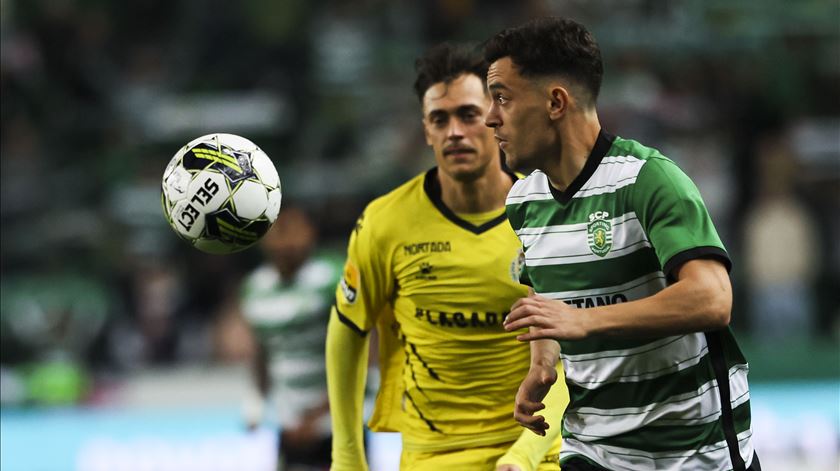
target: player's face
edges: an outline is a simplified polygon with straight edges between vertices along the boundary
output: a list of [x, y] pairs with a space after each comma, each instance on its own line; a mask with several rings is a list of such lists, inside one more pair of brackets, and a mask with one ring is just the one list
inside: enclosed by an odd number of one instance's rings
[[526, 168], [541, 168], [540, 159], [545, 157], [545, 150], [555, 143], [549, 141], [555, 137], [550, 130], [551, 122], [548, 115], [549, 98], [542, 93], [542, 89], [534, 82], [520, 75], [510, 57], [504, 57], [492, 63], [488, 71], [487, 84], [491, 97], [491, 105], [486, 117], [486, 125], [493, 129], [498, 146], [505, 152], [507, 165], [513, 169]]
[[304, 213], [296, 208], [282, 209], [274, 224], [266, 234], [261, 242], [261, 246], [266, 256], [284, 276], [293, 275], [303, 264], [309, 256], [314, 245], [317, 235], [314, 225]]
[[493, 131], [484, 125], [484, 118], [490, 102], [480, 78], [472, 74], [464, 74], [449, 83], [436, 83], [425, 92], [423, 99], [423, 122], [426, 141], [434, 150], [436, 161], [440, 171], [459, 181], [472, 181], [482, 176], [493, 163], [499, 161], [499, 154], [493, 138]]

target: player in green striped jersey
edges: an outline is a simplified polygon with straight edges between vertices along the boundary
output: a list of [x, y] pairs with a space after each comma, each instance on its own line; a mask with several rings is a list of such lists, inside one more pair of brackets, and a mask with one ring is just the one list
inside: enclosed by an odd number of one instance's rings
[[761, 469], [752, 446], [747, 365], [728, 326], [731, 314], [730, 262], [695, 185], [675, 164], [653, 148], [602, 131], [595, 106], [603, 72], [599, 47], [584, 26], [563, 18], [545, 18], [503, 31], [486, 43], [485, 54], [490, 65], [487, 84], [493, 100], [486, 119], [511, 167], [538, 169], [512, 187], [506, 202], [508, 217], [524, 247], [526, 263], [521, 280], [533, 288], [531, 295], [516, 302], [504, 325], [510, 330], [530, 328], [519, 340], [534, 342], [532, 366], [516, 398], [515, 416], [521, 424], [541, 434], [546, 421], [535, 413], [555, 377], [552, 373], [558, 354], [563, 363], [571, 400], [564, 417], [561, 465], [564, 470], [730, 470]]
[[255, 428], [261, 421], [263, 401], [272, 403], [280, 426], [279, 469], [293, 470], [326, 469], [329, 465], [329, 452], [331, 445], [331, 432], [326, 380], [325, 353], [326, 330], [334, 287], [341, 273], [340, 258], [316, 250], [317, 228], [305, 211], [299, 207], [284, 205], [275, 223], [260, 243], [267, 261], [247, 276], [242, 287], [240, 307], [243, 318], [250, 327], [256, 342], [256, 353], [253, 363], [255, 386], [251, 405], [246, 410], [248, 425]]

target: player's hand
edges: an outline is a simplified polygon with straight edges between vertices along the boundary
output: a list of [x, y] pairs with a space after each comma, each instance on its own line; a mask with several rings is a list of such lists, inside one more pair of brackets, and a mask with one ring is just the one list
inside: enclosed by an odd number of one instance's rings
[[548, 299], [538, 295], [530, 295], [515, 302], [504, 321], [504, 327], [506, 331], [513, 331], [530, 327], [529, 332], [516, 336], [519, 341], [528, 341], [541, 339], [574, 340], [585, 338], [588, 334], [586, 323], [587, 317], [583, 311], [571, 307], [562, 301]]
[[521, 468], [518, 466], [510, 464], [503, 464], [498, 466], [497, 465], [496, 471], [521, 471]]
[[265, 402], [262, 396], [255, 390], [249, 390], [242, 402], [242, 415], [245, 426], [248, 431], [254, 431], [261, 425], [265, 407]]
[[543, 400], [557, 379], [557, 372], [555, 368], [538, 367], [532, 366], [518, 389], [515, 400], [514, 417], [517, 422], [524, 427], [541, 436], [545, 436], [549, 425], [543, 415], [535, 415], [535, 413], [545, 408]]

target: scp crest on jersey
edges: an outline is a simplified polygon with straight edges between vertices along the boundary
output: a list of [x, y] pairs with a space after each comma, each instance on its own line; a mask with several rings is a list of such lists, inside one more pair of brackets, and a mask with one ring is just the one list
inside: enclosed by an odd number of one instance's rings
[[611, 221], [608, 219], [610, 214], [605, 211], [597, 211], [589, 215], [589, 223], [587, 227], [587, 239], [589, 247], [594, 254], [601, 257], [605, 256], [610, 250], [612, 246], [612, 232]]

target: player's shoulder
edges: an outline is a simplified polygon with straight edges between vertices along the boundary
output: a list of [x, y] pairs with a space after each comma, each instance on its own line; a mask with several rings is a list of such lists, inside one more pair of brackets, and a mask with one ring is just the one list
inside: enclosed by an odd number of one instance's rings
[[608, 153], [604, 158], [601, 164], [610, 163], [622, 163], [637, 167], [638, 177], [641, 181], [655, 180], [662, 176], [666, 178], [684, 173], [672, 159], [663, 154], [659, 149], [645, 145], [635, 140], [626, 138], [616, 137]]
[[542, 171], [537, 169], [525, 176], [517, 172], [518, 179], [514, 181], [512, 186], [508, 193], [506, 201], [506, 205], [516, 204], [522, 202], [524, 198], [531, 199], [542, 196], [550, 196], [550, 191], [548, 185], [548, 181], [545, 175]]
[[613, 161], [622, 159], [626, 162], [642, 161], [645, 165], [658, 166], [675, 166], [676, 164], [669, 158], [664, 155], [659, 149], [645, 145], [636, 140], [619, 137], [616, 137], [610, 149], [603, 159]]
[[679, 166], [676, 162], [666, 156], [656, 148], [644, 145], [635, 140], [629, 139], [616, 138], [609, 154], [616, 162], [622, 161], [636, 167], [635, 174], [634, 194], [641, 195], [647, 195], [662, 188], [667, 188], [669, 192], [676, 188], [691, 188], [693, 184], [690, 178]]
[[426, 173], [421, 173], [410, 179], [387, 193], [372, 200], [366, 207], [363, 213], [363, 222], [368, 222], [372, 221], [381, 224], [391, 224], [403, 220], [410, 210], [414, 209], [419, 204], [424, 191], [423, 187]]

